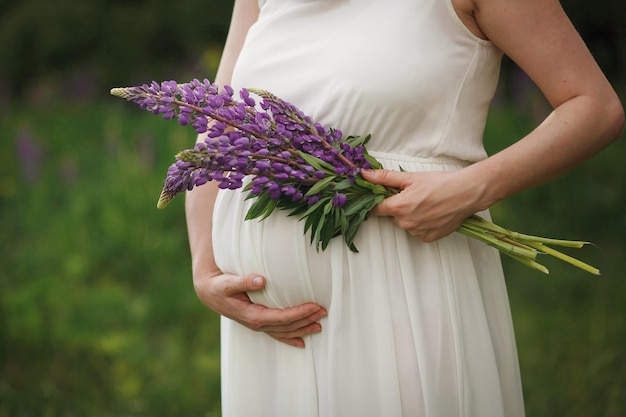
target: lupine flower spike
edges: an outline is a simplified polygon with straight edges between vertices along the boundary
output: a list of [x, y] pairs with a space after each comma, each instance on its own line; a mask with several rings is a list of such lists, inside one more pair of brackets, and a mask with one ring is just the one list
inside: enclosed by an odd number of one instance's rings
[[[234, 90], [228, 84], [221, 87], [206, 80], [194, 80], [183, 85], [174, 81], [154, 82], [142, 86], [112, 89], [110, 94], [136, 103], [141, 108], [167, 119], [176, 119], [181, 126], [191, 125], [197, 133], [206, 135], [206, 140], [178, 153], [175, 162], [169, 168], [157, 206], [162, 209], [178, 194], [215, 180], [220, 188], [233, 190], [243, 188], [254, 201], [246, 215], [246, 219], [264, 219], [276, 209], [289, 211], [289, 215], [304, 219], [304, 233], [310, 233], [310, 242], [324, 251], [333, 237], [342, 236], [351, 251], [358, 252], [354, 240], [362, 222], [366, 220], [370, 210], [384, 199], [401, 191], [367, 182], [360, 174], [362, 169], [377, 169], [382, 167], [364, 148], [371, 135], [345, 137], [340, 130], [324, 126], [314, 121], [295, 106], [264, 90], [243, 88], [236, 99]], [[548, 274], [547, 268], [536, 261], [537, 254], [548, 254], [596, 275], [600, 270], [553, 249], [549, 245], [580, 248], [589, 242], [568, 241], [542, 238], [512, 232], [475, 215], [467, 219], [457, 231], [492, 246], [526, 265]]]

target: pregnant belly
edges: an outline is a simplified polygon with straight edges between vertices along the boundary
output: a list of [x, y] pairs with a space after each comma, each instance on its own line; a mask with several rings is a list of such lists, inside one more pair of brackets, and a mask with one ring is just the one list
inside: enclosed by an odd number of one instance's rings
[[265, 290], [248, 293], [253, 302], [270, 307], [283, 308], [313, 301], [323, 305], [329, 305], [331, 292], [331, 247], [324, 252], [318, 252], [309, 243], [309, 237], [303, 235], [303, 223], [294, 218], [288, 217], [286, 211], [277, 211], [263, 221], [243, 219], [252, 201], [244, 199], [246, 195], [237, 191], [225, 190], [219, 192], [215, 205], [213, 217], [213, 239], [215, 258], [218, 266], [223, 272], [240, 275], [259, 274], [264, 275], [267, 281]]

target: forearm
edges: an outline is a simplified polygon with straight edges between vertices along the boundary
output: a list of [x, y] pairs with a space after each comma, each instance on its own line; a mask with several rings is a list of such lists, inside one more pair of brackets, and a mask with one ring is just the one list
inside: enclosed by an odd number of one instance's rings
[[592, 157], [621, 135], [623, 127], [623, 110], [616, 96], [609, 94], [604, 99], [586, 96], [578, 96], [565, 102], [555, 109], [544, 122], [528, 135], [509, 147], [486, 159], [467, 168], [467, 173], [470, 184], [478, 184], [476, 204], [478, 210], [485, 209], [502, 199], [517, 193], [550, 181], [566, 173]]
[[186, 193], [185, 202], [185, 208], [189, 242], [192, 261], [192, 269], [194, 278], [202, 276], [211, 276], [221, 273], [215, 262], [213, 254], [212, 231], [212, 215], [218, 188], [215, 184], [211, 182]]

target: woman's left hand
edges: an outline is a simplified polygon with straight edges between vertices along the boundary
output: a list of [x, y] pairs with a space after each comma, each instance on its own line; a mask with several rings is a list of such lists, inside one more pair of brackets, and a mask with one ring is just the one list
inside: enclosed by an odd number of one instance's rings
[[425, 242], [431, 242], [446, 236], [455, 231], [466, 218], [478, 211], [478, 195], [480, 195], [477, 184], [468, 184], [461, 171], [400, 172], [385, 170], [368, 170], [361, 173], [365, 179], [376, 184], [398, 188], [402, 190], [399, 194], [387, 198], [370, 212], [372, 215], [392, 217], [394, 223]]

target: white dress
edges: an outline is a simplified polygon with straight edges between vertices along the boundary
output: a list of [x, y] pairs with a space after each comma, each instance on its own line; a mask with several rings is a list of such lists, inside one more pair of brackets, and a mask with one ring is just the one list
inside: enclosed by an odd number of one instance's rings
[[[498, 251], [456, 233], [433, 243], [423, 243], [384, 218], [371, 217], [363, 224], [355, 241], [360, 253], [351, 253], [340, 238], [334, 239], [325, 252], [317, 252], [303, 235], [303, 223], [276, 212], [263, 222], [243, 220], [250, 202], [238, 191], [220, 191], [214, 212], [215, 257], [222, 271], [239, 274], [262, 273], [267, 279], [267, 290], [249, 294], [254, 302], [273, 307], [289, 307], [313, 300], [328, 309], [328, 317], [321, 320], [322, 332], [305, 338], [306, 349], [293, 348], [223, 317], [222, 322], [222, 401], [224, 417], [409, 417], [520, 417], [524, 410], [516, 348], [506, 289]], [[262, 6], [259, 19], [250, 30], [232, 79], [232, 86], [264, 88], [294, 104], [316, 120], [350, 134], [373, 133], [368, 147], [386, 168], [418, 171], [459, 169], [485, 157], [482, 139], [487, 110], [498, 81], [501, 53], [495, 46], [472, 35], [458, 18], [449, 0], [267, 0]]]

